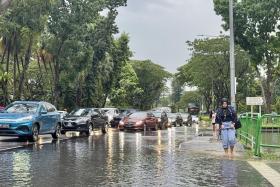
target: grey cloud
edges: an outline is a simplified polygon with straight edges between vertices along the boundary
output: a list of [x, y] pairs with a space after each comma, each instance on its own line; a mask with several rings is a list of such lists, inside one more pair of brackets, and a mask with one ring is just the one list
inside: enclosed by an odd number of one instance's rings
[[221, 30], [221, 18], [215, 15], [212, 0], [128, 0], [128, 6], [119, 9], [119, 16], [117, 22], [121, 31], [129, 33], [131, 40], [130, 45], [136, 59], [149, 59], [163, 66], [170, 72], [175, 72], [178, 67], [184, 64], [189, 57], [189, 53], [186, 46], [185, 41], [192, 40], [199, 35], [218, 35]]

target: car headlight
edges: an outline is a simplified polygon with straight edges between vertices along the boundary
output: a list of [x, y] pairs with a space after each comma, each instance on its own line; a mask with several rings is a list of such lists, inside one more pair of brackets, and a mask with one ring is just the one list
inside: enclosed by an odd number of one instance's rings
[[159, 117], [158, 122], [161, 122], [161, 119]]
[[120, 120], [119, 125], [124, 125], [124, 123], [125, 122], [121, 121]]
[[137, 120], [136, 125], [140, 125], [144, 122], [142, 121], [138, 121]]

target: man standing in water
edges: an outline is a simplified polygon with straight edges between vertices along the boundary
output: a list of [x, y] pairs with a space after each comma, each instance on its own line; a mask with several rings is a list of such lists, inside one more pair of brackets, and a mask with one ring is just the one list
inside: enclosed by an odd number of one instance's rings
[[236, 142], [235, 137], [235, 125], [237, 118], [236, 113], [233, 107], [229, 106], [228, 100], [225, 98], [223, 98], [221, 103], [221, 107], [217, 109], [216, 123], [219, 124], [220, 129], [221, 133], [222, 143], [226, 154], [229, 155], [229, 148], [230, 150], [230, 156], [233, 156], [234, 147]]

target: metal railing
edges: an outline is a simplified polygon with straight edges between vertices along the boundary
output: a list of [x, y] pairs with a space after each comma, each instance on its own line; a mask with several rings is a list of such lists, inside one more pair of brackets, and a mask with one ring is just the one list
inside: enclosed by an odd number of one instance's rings
[[251, 148], [255, 156], [261, 156], [262, 153], [267, 152], [275, 152], [277, 148], [278, 149], [280, 150], [280, 116], [278, 115], [265, 115], [261, 116], [260, 114], [256, 113], [250, 114], [252, 113], [248, 113], [240, 115], [240, 120], [242, 124], [242, 128], [238, 129], [238, 137], [244, 146]]

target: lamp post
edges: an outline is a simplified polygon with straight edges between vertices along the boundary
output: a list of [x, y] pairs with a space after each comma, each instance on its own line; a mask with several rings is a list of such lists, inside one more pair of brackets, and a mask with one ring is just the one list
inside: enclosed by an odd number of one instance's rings
[[234, 49], [234, 34], [233, 17], [233, 0], [229, 0], [229, 15], [230, 39], [230, 75], [231, 93], [231, 104], [236, 110], [236, 101], [235, 96], [236, 88], [235, 71], [235, 66]]

